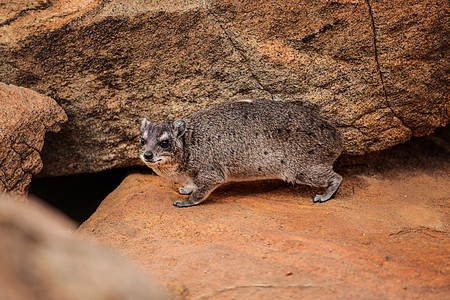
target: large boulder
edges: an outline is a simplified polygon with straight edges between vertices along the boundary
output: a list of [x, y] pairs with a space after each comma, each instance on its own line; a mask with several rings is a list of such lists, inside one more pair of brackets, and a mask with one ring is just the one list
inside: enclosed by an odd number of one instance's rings
[[425, 161], [419, 156], [429, 148], [409, 145], [407, 149], [414, 148], [420, 150], [412, 155], [400, 151], [381, 154], [373, 168], [353, 167], [349, 170], [339, 170], [344, 176], [343, 183], [335, 198], [323, 204], [313, 204], [311, 196], [320, 191], [303, 186], [294, 187], [278, 183], [265, 182], [236, 184], [216, 190], [207, 201], [198, 206], [187, 208], [176, 208], [171, 203], [181, 198], [172, 184], [163, 178], [146, 174], [130, 174], [119, 187], [104, 200], [96, 212], [78, 229], [81, 233], [109, 245], [130, 256], [169, 287], [179, 287], [171, 290], [175, 297], [184, 295], [194, 299], [448, 299], [450, 270], [448, 263], [449, 242], [448, 211], [450, 188], [448, 181], [450, 162], [440, 147]]
[[42, 161], [40, 155], [44, 142], [44, 136], [48, 131], [56, 132], [60, 130], [60, 125], [67, 121], [67, 116], [61, 107], [52, 99], [29, 89], [5, 84], [0, 82], [0, 192], [9, 192], [21, 195], [26, 194], [33, 175], [39, 173], [42, 168]]
[[85, 240], [72, 233], [76, 228], [72, 222], [62, 215], [33, 200], [26, 205], [0, 194], [0, 298], [12, 300], [45, 299], [53, 300], [62, 299], [72, 300], [89, 299], [167, 299], [159, 287], [141, 270], [129, 262], [123, 257], [106, 248]]
[[343, 134], [347, 154], [360, 154], [385, 149], [415, 136], [425, 135], [449, 122], [449, 53], [448, 48], [449, 16], [444, 8], [448, 3], [443, 0], [411, 1], [289, 1], [282, 0], [266, 2], [245, 0], [185, 1], [100, 1], [78, 0], [32, 1], [12, 0], [2, 7], [3, 19], [0, 25], [0, 80], [28, 87], [51, 96], [63, 106], [71, 120], [58, 136], [49, 137], [44, 152], [44, 175], [58, 175], [98, 171], [110, 168], [137, 164], [137, 138], [140, 118], [146, 116], [151, 119], [178, 118], [216, 102], [239, 97], [262, 97], [295, 102], [315, 109], [336, 122]]

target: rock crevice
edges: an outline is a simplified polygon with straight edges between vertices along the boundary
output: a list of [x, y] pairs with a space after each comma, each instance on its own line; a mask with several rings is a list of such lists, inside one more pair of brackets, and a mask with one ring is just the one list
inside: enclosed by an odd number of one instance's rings
[[386, 107], [390, 109], [395, 117], [407, 128], [411, 131], [411, 130], [405, 123], [390, 104], [390, 102], [388, 98], [388, 94], [384, 80], [382, 71], [378, 55], [377, 36], [377, 31], [371, 4], [370, 5], [370, 0], [365, 0], [366, 3], [368, 8], [368, 12], [370, 17], [370, 21], [373, 33], [373, 41], [374, 57], [376, 64], [377, 69], [379, 76], [380, 82], [383, 89], [384, 98], [385, 98]]
[[212, 7], [212, 0], [207, 8], [210, 15], [213, 19], [220, 27], [223, 32], [233, 47], [239, 54], [242, 58], [244, 63], [251, 75], [251, 77], [257, 84], [260, 88], [270, 96], [273, 101], [274, 98], [273, 93], [268, 90], [261, 82], [252, 70], [249, 59], [239, 45], [238, 41], [232, 37], [237, 33], [231, 33], [230, 29], [225, 26], [227, 25], [220, 21], [219, 17], [215, 15], [214, 10]]

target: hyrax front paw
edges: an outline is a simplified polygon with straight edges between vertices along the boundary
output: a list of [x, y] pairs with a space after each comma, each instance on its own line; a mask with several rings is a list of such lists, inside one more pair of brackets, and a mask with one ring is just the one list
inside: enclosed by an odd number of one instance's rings
[[190, 195], [192, 192], [192, 190], [189, 190], [183, 187], [182, 187], [178, 189], [179, 193], [179, 194], [184, 195]]
[[188, 207], [197, 205], [200, 203], [193, 203], [187, 200], [178, 200], [180, 201], [176, 201], [172, 204], [175, 206], [180, 208], [183, 207]]

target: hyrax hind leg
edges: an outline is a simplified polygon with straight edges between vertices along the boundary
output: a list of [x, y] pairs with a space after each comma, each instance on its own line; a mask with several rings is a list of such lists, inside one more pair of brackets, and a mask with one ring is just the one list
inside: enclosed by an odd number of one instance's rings
[[325, 193], [321, 195], [316, 195], [312, 198], [314, 203], [320, 202], [324, 202], [330, 199], [335, 195], [341, 184], [342, 180], [342, 176], [334, 172], [334, 176], [330, 179], [328, 187]]
[[341, 184], [342, 180], [342, 176], [333, 171], [331, 168], [321, 167], [315, 167], [310, 170], [306, 176], [300, 176], [302, 177], [299, 181], [303, 183], [309, 184], [313, 186], [324, 187], [328, 187], [325, 193], [321, 195], [317, 195], [313, 196], [313, 203], [324, 202], [330, 199], [335, 195]]

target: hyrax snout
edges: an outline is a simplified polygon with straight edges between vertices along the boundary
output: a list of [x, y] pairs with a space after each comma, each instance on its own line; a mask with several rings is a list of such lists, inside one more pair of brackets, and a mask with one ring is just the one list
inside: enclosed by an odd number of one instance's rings
[[214, 189], [225, 182], [267, 179], [281, 179], [288, 182], [327, 188], [324, 194], [314, 196], [313, 202], [323, 202], [329, 200], [337, 191], [343, 178], [332, 170], [333, 164], [342, 151], [342, 143], [337, 129], [321, 116], [311, 110], [296, 104], [262, 100], [244, 100], [219, 104], [187, 116], [181, 120], [152, 123], [146, 119], [142, 120], [141, 158], [145, 164], [151, 168], [159, 175], [185, 183], [179, 190], [180, 194], [190, 195], [187, 199], [174, 202], [174, 206], [183, 207], [196, 205], [205, 200]]

